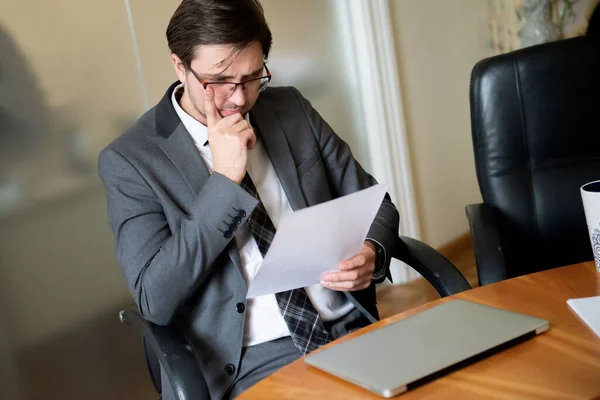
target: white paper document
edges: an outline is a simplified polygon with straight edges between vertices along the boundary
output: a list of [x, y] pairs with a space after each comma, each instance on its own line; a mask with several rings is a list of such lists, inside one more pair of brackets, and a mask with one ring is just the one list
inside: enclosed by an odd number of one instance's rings
[[600, 296], [596, 296], [594, 297], [580, 298], [567, 300], [567, 303], [598, 337], [600, 337]]
[[282, 216], [276, 233], [262, 265], [251, 282], [246, 297], [250, 298], [308, 286], [319, 283], [324, 273], [338, 270], [338, 263], [354, 256], [360, 251], [372, 223], [381, 205], [387, 189], [384, 185], [377, 185], [321, 204], [296, 211]]

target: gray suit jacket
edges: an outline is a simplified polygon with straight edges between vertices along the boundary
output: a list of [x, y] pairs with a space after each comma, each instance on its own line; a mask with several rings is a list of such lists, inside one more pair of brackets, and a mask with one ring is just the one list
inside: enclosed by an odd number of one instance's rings
[[[138, 120], [131, 128], [102, 151], [99, 157], [99, 174], [106, 190], [110, 226], [115, 236], [117, 257], [134, 300], [145, 318], [159, 325], [176, 324], [182, 328], [193, 346], [213, 398], [220, 398], [233, 381], [240, 360], [244, 323], [244, 308], [247, 289], [235, 240], [226, 233], [233, 217], [244, 214], [244, 224], [258, 201], [238, 185], [218, 173], [209, 174], [190, 136], [171, 105], [171, 94], [178, 82], [170, 87], [161, 101]], [[263, 91], [250, 114], [252, 123], [264, 145], [291, 205], [294, 210], [318, 204], [376, 184], [353, 157], [347, 144], [341, 140], [295, 88], [279, 87]], [[387, 195], [367, 236], [380, 244], [385, 276], [389, 268], [390, 253], [398, 238], [399, 214]], [[350, 300], [373, 322], [378, 319], [373, 283], [367, 290], [346, 293]]]

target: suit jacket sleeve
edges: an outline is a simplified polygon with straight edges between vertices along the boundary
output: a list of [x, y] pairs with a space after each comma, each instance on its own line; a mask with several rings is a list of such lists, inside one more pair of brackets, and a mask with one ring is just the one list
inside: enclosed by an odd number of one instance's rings
[[[371, 186], [377, 184], [376, 180], [362, 168], [360, 164], [354, 159], [350, 148], [331, 128], [311, 105], [297, 90], [293, 89], [296, 96], [319, 144], [323, 161], [328, 174], [329, 183], [337, 196], [343, 196]], [[377, 283], [382, 282], [386, 276], [391, 278], [389, 272], [392, 250], [398, 243], [399, 214], [390, 197], [387, 193], [367, 235], [367, 239], [376, 245], [378, 252], [375, 271], [372, 279]]]
[[116, 150], [109, 148], [102, 151], [99, 157], [99, 174], [106, 190], [109, 224], [115, 236], [116, 253], [130, 291], [144, 317], [158, 325], [168, 325], [180, 307], [206, 279], [216, 259], [231, 241], [232, 235], [225, 235], [231, 222], [228, 216], [235, 215], [240, 217], [239, 224], [245, 223], [258, 201], [238, 185], [217, 172], [212, 174], [195, 200], [190, 215], [177, 226], [170, 227], [166, 216], [157, 196], [137, 168]]

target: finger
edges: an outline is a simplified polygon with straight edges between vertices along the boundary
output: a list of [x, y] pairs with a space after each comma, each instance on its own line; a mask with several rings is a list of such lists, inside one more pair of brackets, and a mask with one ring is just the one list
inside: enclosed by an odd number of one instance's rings
[[354, 269], [350, 271], [345, 271], [333, 272], [325, 274], [322, 278], [322, 282], [339, 282], [352, 281], [356, 281], [362, 278], [367, 274], [372, 273], [366, 268], [361, 269]]
[[240, 114], [234, 114], [236, 115], [240, 115], [240, 120], [239, 120], [235, 123], [233, 125], [228, 131], [232, 134], [238, 134], [250, 128], [249, 124], [246, 120], [242, 118]]
[[245, 121], [241, 115], [242, 114], [236, 113], [231, 115], [230, 115], [223, 118], [218, 122], [219, 127], [223, 130], [228, 130], [233, 127], [240, 122], [241, 122]]
[[365, 244], [361, 249], [357, 255], [347, 260], [342, 261], [337, 267], [341, 270], [350, 270], [354, 268], [360, 267], [366, 264], [373, 264], [374, 269], [375, 257], [375, 251], [371, 248]]
[[256, 135], [253, 129], [250, 128], [241, 133], [246, 137], [247, 148], [250, 150], [254, 149], [257, 140]]
[[354, 269], [362, 266], [366, 264], [367, 260], [366, 256], [363, 254], [359, 254], [355, 256], [342, 262], [338, 265], [338, 267], [341, 271], [345, 271]]
[[365, 277], [361, 279], [356, 281], [329, 282], [322, 282], [323, 286], [331, 290], [340, 291], [350, 291], [361, 290], [367, 288], [371, 283], [371, 277]]
[[217, 108], [214, 101], [214, 90], [210, 87], [205, 88], [205, 110], [207, 118], [207, 122], [209, 126], [213, 126], [221, 120], [222, 118], [218, 112]]

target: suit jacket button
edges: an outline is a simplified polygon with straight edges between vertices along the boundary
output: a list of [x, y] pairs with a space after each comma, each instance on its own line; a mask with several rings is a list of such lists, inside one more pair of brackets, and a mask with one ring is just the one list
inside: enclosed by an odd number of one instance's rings
[[238, 216], [237, 216], [233, 219], [233, 223], [236, 223], [234, 224], [239, 225], [241, 223], [242, 219]]
[[235, 373], [235, 366], [232, 364], [227, 364], [224, 369], [227, 374], [231, 376], [232, 375]]
[[237, 230], [237, 225], [232, 223], [232, 224], [229, 225], [229, 231], [234, 232]]
[[232, 236], [232, 232], [228, 230], [228, 232], [227, 230], [224, 234], [224, 236], [226, 239], [230, 239]]
[[240, 302], [236, 304], [236, 311], [241, 314], [242, 313], [245, 311], [245, 304]]
[[243, 210], [239, 210], [238, 212], [238, 216], [241, 218], [243, 218], [247, 215], [245, 211]]

